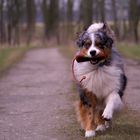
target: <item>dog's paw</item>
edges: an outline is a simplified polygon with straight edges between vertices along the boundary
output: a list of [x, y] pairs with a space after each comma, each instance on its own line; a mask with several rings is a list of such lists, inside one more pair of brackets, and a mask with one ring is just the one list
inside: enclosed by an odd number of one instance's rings
[[110, 121], [105, 121], [105, 125], [106, 129], [110, 128], [112, 124], [112, 122]]
[[111, 110], [107, 109], [105, 109], [102, 115], [102, 117], [106, 120], [111, 120], [112, 118], [113, 112]]
[[106, 129], [105, 125], [101, 124], [103, 125], [98, 125], [96, 129], [96, 131], [101, 131], [102, 132], [106, 130]]
[[85, 137], [94, 137], [95, 135], [95, 131], [93, 130], [89, 130], [85, 132]]

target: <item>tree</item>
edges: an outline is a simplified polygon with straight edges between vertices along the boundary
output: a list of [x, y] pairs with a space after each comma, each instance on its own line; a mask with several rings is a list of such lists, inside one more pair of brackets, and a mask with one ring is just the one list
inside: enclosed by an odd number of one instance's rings
[[73, 15], [73, 0], [68, 0], [67, 3], [67, 33], [68, 39], [70, 37], [73, 29], [72, 29]]
[[68, 0], [67, 3], [67, 20], [68, 22], [72, 22], [73, 18], [73, 0]]
[[80, 21], [82, 21], [85, 27], [86, 26], [87, 27], [88, 26], [92, 23], [93, 13], [93, 0], [87, 0], [85, 3], [85, 0], [81, 0], [80, 7]]
[[116, 0], [111, 0], [112, 6], [112, 14], [114, 25], [115, 34], [119, 37], [118, 23], [117, 13], [116, 4]]
[[97, 8], [98, 6], [98, 0], [93, 0], [94, 5], [93, 6], [93, 13], [94, 19], [97, 23], [99, 20], [99, 9]]
[[59, 0], [54, 0], [46, 1], [48, 0], [43, 0], [42, 5], [42, 9], [44, 22], [45, 28], [45, 36], [49, 38], [54, 36], [55, 37], [57, 38], [57, 41], [59, 41], [58, 33], [59, 21]]
[[29, 44], [30, 43], [35, 29], [35, 25], [36, 13], [36, 9], [35, 0], [26, 0], [26, 16], [27, 30], [27, 43]]
[[140, 16], [139, 14], [140, 4], [139, 5], [138, 0], [130, 0], [129, 3], [129, 21], [130, 33], [131, 31], [134, 36], [135, 42], [138, 42], [139, 41], [138, 32], [138, 28]]
[[0, 0], [0, 41], [1, 43], [5, 43], [6, 41], [6, 34], [5, 27], [4, 14], [4, 0]]
[[48, 7], [47, 0], [43, 0], [42, 2], [42, 6], [41, 6], [43, 18], [45, 31], [45, 36], [48, 37], [48, 32], [47, 28], [48, 30], [49, 18], [49, 12]]
[[99, 13], [100, 17], [100, 21], [103, 22], [106, 20], [105, 15], [105, 10], [106, 12], [105, 7], [105, 0], [96, 0], [98, 1]]
[[8, 43], [11, 44], [19, 44], [20, 42], [20, 37], [19, 26], [20, 20], [22, 17], [22, 8], [23, 0], [7, 0], [7, 8], [6, 6], [7, 10], [7, 27]]

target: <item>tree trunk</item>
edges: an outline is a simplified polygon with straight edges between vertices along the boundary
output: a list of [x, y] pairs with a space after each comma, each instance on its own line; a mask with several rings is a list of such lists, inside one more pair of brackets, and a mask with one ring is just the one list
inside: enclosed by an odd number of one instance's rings
[[119, 37], [118, 23], [117, 13], [116, 6], [116, 0], [112, 0], [112, 12], [114, 24], [114, 28], [116, 36]]
[[6, 42], [6, 37], [5, 28], [4, 15], [4, 10], [3, 12], [4, 8], [4, 0], [0, 0], [0, 43], [2, 43], [2, 44]]
[[49, 16], [48, 12], [49, 14], [48, 7], [47, 0], [43, 0], [41, 6], [43, 18], [44, 26], [44, 31], [45, 37], [49, 38], [48, 37], [48, 32], [47, 30], [48, 26], [47, 28], [48, 24]]
[[30, 43], [32, 39], [33, 34], [35, 29], [35, 25], [36, 11], [35, 1], [33, 0], [26, 0], [26, 10], [27, 24], [27, 28], [26, 26], [27, 30], [27, 44], [31, 44]]
[[42, 9], [44, 22], [45, 28], [45, 35], [48, 39], [53, 38], [51, 39], [55, 38], [57, 42], [58, 44], [59, 42], [59, 31], [58, 33], [59, 25], [59, 0], [53, 0], [49, 1], [49, 2], [48, 4], [46, 0], [43, 0], [42, 3]]
[[70, 39], [71, 38], [73, 27], [72, 29], [73, 15], [73, 0], [68, 0], [67, 3], [67, 38]]
[[106, 18], [105, 17], [105, 0], [98, 0], [98, 4], [100, 16], [100, 20], [101, 22], [105, 22]]
[[20, 0], [21, 1], [17, 0], [10, 0], [6, 2], [7, 6], [7, 20], [8, 18], [7, 23], [7, 31], [8, 41], [9, 45], [15, 45], [20, 43], [20, 28], [19, 30], [20, 19], [22, 16], [21, 12], [22, 6], [22, 2], [24, 1]]
[[80, 21], [82, 21], [85, 27], [88, 27], [91, 23], [92, 25], [93, 13], [93, 0], [87, 0], [85, 3], [85, 0], [81, 0], [80, 7]]
[[138, 0], [130, 0], [129, 5], [129, 21], [130, 35], [131, 33], [134, 37], [135, 42], [137, 43], [139, 41], [138, 30], [139, 21], [140, 17], [139, 13], [140, 5], [138, 2]]

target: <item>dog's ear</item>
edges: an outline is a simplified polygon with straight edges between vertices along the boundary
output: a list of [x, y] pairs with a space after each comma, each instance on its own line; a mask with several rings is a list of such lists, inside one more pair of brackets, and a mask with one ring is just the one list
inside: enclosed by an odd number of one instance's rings
[[79, 48], [81, 48], [83, 45], [82, 41], [83, 43], [83, 38], [82, 40], [84, 33], [84, 31], [79, 32], [77, 34], [76, 43]]
[[107, 40], [106, 44], [108, 47], [112, 47], [113, 42], [114, 44], [115, 36], [113, 30], [111, 30], [111, 29], [105, 21], [103, 24], [103, 26], [100, 31], [105, 33], [106, 37], [107, 35]]
[[101, 31], [105, 32], [108, 37], [108, 43], [107, 41], [108, 46], [112, 46], [113, 42], [114, 44], [115, 39], [115, 35], [113, 31], [106, 22], [102, 23], [104, 24], [101, 30]]
[[89, 26], [90, 25], [86, 25], [84, 26], [83, 27], [83, 31], [87, 31], [87, 30]]
[[82, 31], [76, 33], [77, 35], [76, 42], [77, 46], [81, 48], [83, 45], [83, 37], [86, 33], [87, 27], [84, 26], [82, 30]]
[[101, 30], [106, 33], [108, 37], [110, 37], [114, 42], [115, 38], [115, 35], [113, 31], [105, 21], [103, 24], [103, 26]]
[[105, 30], [106, 30], [107, 26], [108, 26], [106, 22], [103, 22], [103, 26], [102, 29]]

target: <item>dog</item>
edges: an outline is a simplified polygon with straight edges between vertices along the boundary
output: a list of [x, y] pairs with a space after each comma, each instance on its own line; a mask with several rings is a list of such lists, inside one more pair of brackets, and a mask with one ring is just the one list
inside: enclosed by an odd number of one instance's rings
[[115, 41], [115, 37], [114, 33], [106, 23], [94, 23], [86, 29], [79, 34], [77, 41], [77, 46], [79, 47], [79, 51], [76, 54], [75, 58], [74, 58], [72, 67], [73, 73], [75, 79], [79, 90], [80, 98], [79, 102], [77, 104], [76, 108], [78, 119], [82, 127], [85, 131], [85, 137], [92, 137], [96, 135], [96, 131], [102, 131], [109, 127], [109, 123], [112, 119], [114, 113], [122, 108], [123, 104], [122, 98], [126, 87], [127, 81], [124, 70], [123, 66], [123, 62], [121, 57], [114, 46]]

